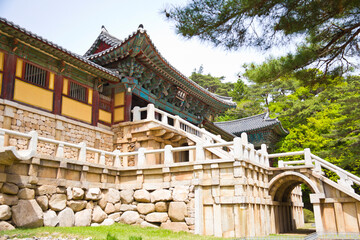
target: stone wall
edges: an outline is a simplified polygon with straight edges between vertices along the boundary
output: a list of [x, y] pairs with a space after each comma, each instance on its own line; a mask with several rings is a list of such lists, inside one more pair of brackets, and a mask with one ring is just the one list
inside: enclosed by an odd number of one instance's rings
[[13, 229], [13, 227], [27, 227], [56, 226], [68, 227], [75, 226], [87, 226], [110, 225], [116, 222], [122, 222], [128, 224], [137, 224], [143, 226], [159, 227], [179, 231], [194, 231], [194, 197], [193, 188], [188, 186], [178, 186], [168, 189], [159, 189], [154, 191], [126, 189], [120, 191], [114, 188], [104, 189], [97, 188], [61, 187], [54, 185], [49, 185], [20, 187], [12, 183], [4, 183], [1, 188], [0, 199], [0, 230], [9, 229]]
[[[112, 151], [114, 150], [113, 139], [114, 134], [110, 130], [110, 128], [105, 126], [97, 127], [61, 116], [52, 114], [45, 111], [40, 110], [10, 101], [0, 99], [0, 124], [0, 128], [8, 129], [26, 133], [35, 130], [39, 136], [77, 144], [81, 142], [86, 142], [87, 146], [103, 150]], [[19, 137], [11, 137], [7, 139], [7, 145], [14, 146], [20, 150], [27, 149], [28, 142], [27, 139]], [[54, 156], [56, 149], [55, 145], [43, 144], [40, 141], [38, 148], [38, 153], [41, 154]], [[78, 152], [66, 147], [64, 153], [66, 158], [71, 159], [77, 159]], [[89, 155], [87, 159], [90, 162], [96, 163], [98, 160], [98, 156], [93, 155]], [[111, 160], [106, 158], [108, 164], [110, 164]]]

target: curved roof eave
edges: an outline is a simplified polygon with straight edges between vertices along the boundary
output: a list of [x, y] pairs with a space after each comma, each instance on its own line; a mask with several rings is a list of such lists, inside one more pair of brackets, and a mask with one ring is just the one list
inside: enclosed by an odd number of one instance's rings
[[[38, 46], [33, 47], [38, 47], [47, 53], [47, 48], [55, 50], [48, 54], [53, 55], [62, 60], [67, 57], [66, 61], [71, 61], [72, 64], [89, 72], [95, 75], [100, 75], [108, 80], [117, 82], [120, 80], [119, 75], [115, 72], [111, 70], [105, 68], [85, 58], [62, 47], [46, 39], [23, 28], [4, 18], [0, 17], [0, 27], [4, 28], [4, 26], [10, 28], [14, 31], [16, 31], [12, 33], [17, 35], [13, 37], [28, 43], [28, 38], [30, 38], [38, 43]], [[33, 41], [32, 45], [35, 45]]]
[[[195, 95], [199, 95], [194, 90], [195, 87], [205, 98], [212, 99], [212, 104], [218, 105], [217, 108], [228, 107], [226, 108], [236, 107], [236, 103], [230, 98], [217, 95], [208, 91], [190, 79], [185, 76], [172, 66], [160, 53], [155, 46], [146, 32], [146, 30], [138, 29], [137, 32], [134, 32], [125, 39], [125, 40], [118, 44], [104, 50], [98, 53], [86, 56], [87, 59], [95, 61], [101, 57], [104, 58], [108, 55], [110, 55], [119, 49], [128, 44], [130, 40], [139, 35], [144, 36], [151, 48], [141, 49], [146, 50], [151, 49], [151, 56], [158, 56], [158, 62], [152, 61], [153, 64], [156, 65], [168, 74], [170, 78], [177, 78], [181, 81], [183, 86], [190, 92]], [[107, 58], [109, 61], [112, 57], [111, 56]], [[152, 58], [148, 56], [149, 60]], [[170, 76], [174, 74], [176, 76]], [[146, 52], [141, 52], [144, 54]]]

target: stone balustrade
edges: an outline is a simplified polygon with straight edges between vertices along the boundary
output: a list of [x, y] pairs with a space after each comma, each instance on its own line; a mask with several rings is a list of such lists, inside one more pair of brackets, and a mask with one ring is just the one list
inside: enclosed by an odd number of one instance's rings
[[[170, 145], [166, 145], [163, 149], [158, 149], [148, 150], [144, 148], [139, 148], [138, 151], [130, 152], [121, 152], [117, 150], [111, 152], [90, 147], [87, 147], [85, 141], [77, 144], [61, 141], [43, 137], [39, 137], [35, 131], [28, 133], [21, 133], [16, 131], [5, 129], [0, 129], [0, 151], [6, 151], [10, 152], [14, 155], [13, 159], [28, 160], [35, 156], [36, 156], [39, 143], [41, 142], [46, 145], [55, 145], [56, 150], [54, 157], [61, 158], [65, 158], [64, 151], [66, 147], [77, 151], [77, 161], [86, 162], [90, 154], [95, 154], [96, 163], [103, 165], [105, 165], [105, 158], [110, 158], [110, 165], [116, 167], [127, 167], [128, 165], [126, 161], [122, 161], [122, 158], [128, 156], [134, 156], [137, 160], [137, 166], [147, 166], [146, 155], [150, 154], [159, 153], [163, 154], [163, 163], [167, 165], [174, 163], [173, 158], [174, 158], [173, 154], [177, 152], [187, 152], [190, 154], [191, 150], [195, 150], [195, 162], [201, 162], [207, 160], [205, 151], [214, 148], [219, 148], [228, 147], [235, 150], [230, 154], [228, 159], [221, 159], [224, 160], [246, 160], [260, 165], [265, 167], [269, 167], [269, 162], [266, 150], [266, 145], [262, 146], [261, 150], [255, 150], [253, 144], [248, 144], [247, 135], [244, 133], [241, 138], [234, 138], [233, 142], [210, 143], [204, 142], [199, 142], [194, 146], [178, 147], [174, 148]], [[5, 136], [8, 135], [24, 138], [28, 140], [28, 147], [24, 150], [17, 150], [15, 146], [5, 146]], [[10, 160], [6, 157], [3, 157], [4, 162]]]

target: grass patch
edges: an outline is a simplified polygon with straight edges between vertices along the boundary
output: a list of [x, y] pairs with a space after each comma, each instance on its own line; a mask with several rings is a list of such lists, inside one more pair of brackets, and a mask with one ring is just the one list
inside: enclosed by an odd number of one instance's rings
[[304, 219], [305, 223], [313, 223], [315, 222], [314, 217], [314, 213], [311, 211], [305, 208], [303, 209], [304, 215]]
[[84, 227], [45, 227], [29, 229], [18, 229], [0, 232], [0, 236], [7, 235], [13, 238], [20, 238], [41, 237], [50, 236], [54, 238], [58, 237], [77, 238], [83, 239], [90, 237], [93, 239], [122, 240], [133, 240], [168, 239], [179, 239], [183, 240], [192, 239], [225, 239], [223, 238], [218, 238], [207, 236], [200, 236], [185, 232], [178, 232], [178, 233], [168, 230], [149, 227], [142, 227], [117, 223], [110, 226]]

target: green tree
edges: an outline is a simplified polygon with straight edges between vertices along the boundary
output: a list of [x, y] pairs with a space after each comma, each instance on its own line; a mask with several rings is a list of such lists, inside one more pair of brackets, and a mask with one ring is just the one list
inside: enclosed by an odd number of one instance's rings
[[222, 81], [223, 81], [225, 77], [221, 76], [222, 77], [213, 77], [212, 75], [208, 74], [203, 74], [203, 68], [201, 65], [198, 71], [194, 70], [189, 78], [204, 88], [213, 93], [223, 96], [229, 96], [229, 92], [233, 91], [234, 85], [234, 83], [227, 82], [223, 83]]
[[313, 63], [317, 63], [318, 67], [323, 66], [326, 74], [330, 69], [334, 73], [341, 73], [347, 70], [350, 65], [350, 57], [359, 56], [360, 52], [358, 46], [360, 39], [360, 0], [310, 0], [306, 1], [294, 0], [227, 0], [223, 1], [215, 0], [193, 0], [183, 6], [175, 6], [165, 9], [166, 17], [175, 22], [176, 32], [187, 38], [197, 37], [202, 40], [211, 42], [216, 46], [222, 46], [226, 48], [235, 50], [247, 46], [255, 46], [264, 50], [268, 49], [273, 46], [287, 44], [294, 41], [299, 42], [297, 52], [278, 59], [272, 59], [272, 64], [267, 66], [270, 72], [262, 71], [266, 78], [271, 73], [277, 77], [282, 76], [296, 69], [300, 69]]

